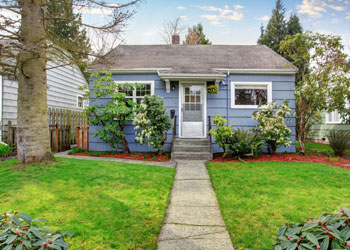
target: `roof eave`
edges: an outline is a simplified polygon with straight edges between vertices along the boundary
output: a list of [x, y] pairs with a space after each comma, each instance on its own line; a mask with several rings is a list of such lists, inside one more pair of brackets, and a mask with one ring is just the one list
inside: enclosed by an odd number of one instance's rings
[[229, 69], [221, 68], [217, 68], [213, 70], [225, 72], [230, 75], [245, 74], [249, 74], [268, 75], [295, 75], [296, 73], [296, 69], [292, 68], [286, 69]]

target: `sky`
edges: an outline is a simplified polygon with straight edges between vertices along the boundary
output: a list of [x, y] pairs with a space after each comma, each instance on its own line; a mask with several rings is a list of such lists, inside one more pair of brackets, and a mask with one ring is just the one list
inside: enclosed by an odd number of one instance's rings
[[[200, 22], [204, 27], [204, 32], [213, 44], [255, 44], [260, 34], [260, 24], [266, 25], [275, 5], [275, 0], [168, 0], [144, 0], [137, 8], [137, 12], [128, 22], [126, 29], [122, 35], [123, 43], [128, 44], [164, 44], [161, 34], [163, 29], [163, 25], [166, 21], [173, 20], [177, 17], [181, 17], [182, 24], [187, 29], [181, 34], [181, 39], [184, 39], [188, 27], [190, 27]], [[309, 30], [322, 33], [340, 35], [343, 39], [343, 43], [350, 48], [350, 0], [282, 0], [286, 9], [286, 16], [289, 16], [291, 12], [297, 13], [301, 20], [304, 30]], [[88, 14], [89, 18], [98, 18], [98, 11], [97, 14]]]

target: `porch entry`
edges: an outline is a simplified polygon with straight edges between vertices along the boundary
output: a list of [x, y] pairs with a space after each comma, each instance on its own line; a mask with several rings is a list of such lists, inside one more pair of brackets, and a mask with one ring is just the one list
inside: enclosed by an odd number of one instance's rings
[[181, 115], [180, 125], [181, 125], [180, 137], [185, 138], [202, 138], [206, 137], [205, 130], [206, 96], [206, 89], [204, 83], [188, 84], [190, 83], [183, 83], [180, 93]]

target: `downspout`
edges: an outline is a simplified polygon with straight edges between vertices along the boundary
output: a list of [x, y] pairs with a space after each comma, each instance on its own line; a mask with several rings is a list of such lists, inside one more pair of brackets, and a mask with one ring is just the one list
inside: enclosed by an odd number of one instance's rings
[[227, 117], [226, 115], [227, 119], [227, 122], [229, 122], [229, 107], [230, 103], [229, 98], [229, 84], [230, 86], [229, 81], [229, 79], [230, 71], [228, 70], [226, 78], [227, 88], [227, 111], [226, 109]]

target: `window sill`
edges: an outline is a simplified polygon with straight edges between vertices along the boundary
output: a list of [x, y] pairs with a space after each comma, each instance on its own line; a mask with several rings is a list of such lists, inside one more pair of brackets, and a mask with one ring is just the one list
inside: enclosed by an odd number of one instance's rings
[[230, 107], [232, 108], [230, 109], [262, 109], [267, 107], [267, 105], [261, 106], [260, 107], [257, 105], [234, 105]]
[[345, 124], [341, 122], [327, 122], [324, 124], [329, 125], [347, 125], [349, 124]]

